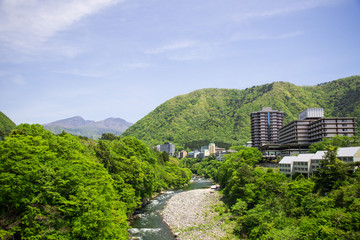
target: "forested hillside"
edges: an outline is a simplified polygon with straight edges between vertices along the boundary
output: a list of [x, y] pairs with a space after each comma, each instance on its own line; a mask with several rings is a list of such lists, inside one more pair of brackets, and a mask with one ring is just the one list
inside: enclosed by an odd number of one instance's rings
[[165, 141], [171, 141], [180, 146], [194, 142], [204, 141], [208, 142], [225, 143], [232, 145], [243, 144], [251, 139], [250, 120], [250, 112], [258, 111], [265, 107], [271, 107], [285, 112], [285, 124], [297, 118], [298, 114], [307, 108], [315, 108], [320, 107], [324, 108], [326, 117], [337, 116], [360, 117], [360, 76], [354, 76], [314, 86], [299, 86], [286, 82], [276, 82], [243, 90], [231, 89], [203, 89], [175, 97], [162, 104], [146, 116], [130, 127], [123, 135], [129, 135], [134, 136], [150, 144], [159, 144]]
[[10, 131], [16, 127], [16, 124], [9, 118], [3, 113], [0, 110], [0, 138], [4, 137], [5, 136], [10, 133]]
[[76, 137], [66, 133], [55, 135], [38, 125], [21, 124], [4, 141], [0, 141], [0, 239], [128, 239], [128, 216], [145, 201], [152, 197], [153, 193], [165, 189], [181, 187], [188, 182], [192, 174], [190, 170], [178, 166], [177, 162], [150, 148], [134, 137], [126, 137], [121, 139], [96, 141], [89, 139]]

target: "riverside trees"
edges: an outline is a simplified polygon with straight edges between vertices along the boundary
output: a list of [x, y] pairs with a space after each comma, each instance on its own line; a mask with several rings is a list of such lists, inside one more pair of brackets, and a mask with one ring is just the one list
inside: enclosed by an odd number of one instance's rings
[[294, 180], [287, 178], [283, 175], [271, 169], [265, 169], [254, 166], [255, 161], [249, 161], [247, 156], [235, 158], [231, 156], [222, 164], [218, 170], [217, 178], [224, 187], [223, 193], [236, 219], [237, 224], [234, 230], [239, 236], [254, 239], [360, 239], [360, 232], [360, 187], [359, 183], [360, 177], [359, 170], [352, 171], [343, 163], [336, 158], [336, 148], [329, 147], [328, 152], [322, 163], [322, 167], [315, 177], [307, 179], [301, 175]]
[[330, 146], [326, 155], [321, 164], [321, 168], [316, 175], [309, 178], [300, 175], [293, 180], [280, 173], [275, 169], [258, 168], [257, 163], [261, 158], [261, 154], [257, 149], [247, 148], [238, 148], [238, 152], [227, 155], [226, 160], [219, 165], [213, 164], [209, 165], [210, 161], [198, 162], [184, 161], [187, 166], [198, 171], [203, 172], [199, 168], [204, 165], [206, 170], [212, 165], [211, 172], [214, 180], [220, 183], [225, 200], [236, 222], [235, 233], [241, 239], [247, 238], [254, 239], [360, 239], [360, 171], [336, 159], [336, 148]]
[[82, 139], [65, 133], [54, 135], [39, 125], [32, 125], [24, 124], [19, 126], [5, 140], [0, 142], [0, 239], [127, 239], [127, 217], [141, 202], [145, 198], [151, 197], [152, 193], [162, 188], [177, 187], [187, 182], [190, 178], [189, 170], [181, 169], [174, 163], [161, 164], [157, 162], [157, 153], [135, 138], [129, 137], [112, 141], [104, 140], [98, 142], [88, 139]]

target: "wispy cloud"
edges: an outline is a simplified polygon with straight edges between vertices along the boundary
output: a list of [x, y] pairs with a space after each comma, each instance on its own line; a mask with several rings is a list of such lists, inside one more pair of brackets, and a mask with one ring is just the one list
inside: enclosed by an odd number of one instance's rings
[[297, 31], [293, 32], [285, 33], [277, 35], [273, 35], [258, 33], [237, 33], [232, 36], [230, 40], [232, 42], [241, 41], [260, 40], [278, 40], [294, 38], [300, 36], [304, 34], [304, 32], [302, 31]]
[[146, 68], [150, 66], [151, 66], [151, 64], [143, 62], [138, 62], [140, 63], [131, 63], [123, 64], [121, 67], [121, 69], [126, 70], [132, 70], [137, 69]]
[[54, 0], [50, 1], [44, 0], [3, 0], [0, 4], [0, 41], [2, 45], [23, 52], [30, 52], [37, 51], [43, 47], [43, 43], [60, 31], [66, 30], [79, 20], [87, 16], [95, 13], [104, 8], [125, 0]]
[[181, 41], [175, 41], [147, 51], [145, 52], [146, 54], [159, 55], [163, 56], [168, 59], [178, 61], [204, 60], [210, 59], [212, 50], [212, 44], [197, 41], [183, 40]]
[[169, 52], [171, 51], [185, 49], [192, 48], [198, 45], [198, 43], [194, 41], [190, 41], [187, 40], [183, 41], [178, 41], [158, 47], [157, 48], [146, 51], [145, 53], [150, 54], [157, 54]]
[[315, 8], [332, 4], [339, 2], [344, 0], [308, 0], [294, 1], [282, 0], [273, 2], [273, 1], [270, 2], [265, 0], [261, 5], [257, 0], [256, 3], [261, 7], [255, 7], [250, 5], [249, 9], [245, 9], [237, 15], [233, 17], [234, 20], [240, 22], [247, 21], [255, 19], [271, 17], [276, 16], [285, 15], [296, 12], [303, 11]]

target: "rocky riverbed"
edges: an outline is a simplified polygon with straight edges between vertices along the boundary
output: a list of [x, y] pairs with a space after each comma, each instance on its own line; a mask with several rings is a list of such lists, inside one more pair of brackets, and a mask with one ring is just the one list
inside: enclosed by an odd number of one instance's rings
[[173, 232], [177, 237], [177, 239], [185, 240], [189, 239], [198, 239], [207, 240], [222, 239], [226, 236], [226, 232], [220, 227], [223, 222], [223, 219], [217, 218], [218, 214], [215, 210], [215, 206], [219, 206], [221, 203], [220, 198], [221, 196], [219, 192], [209, 189], [199, 189], [179, 193], [173, 196], [167, 203], [162, 213], [164, 222], [169, 225]]

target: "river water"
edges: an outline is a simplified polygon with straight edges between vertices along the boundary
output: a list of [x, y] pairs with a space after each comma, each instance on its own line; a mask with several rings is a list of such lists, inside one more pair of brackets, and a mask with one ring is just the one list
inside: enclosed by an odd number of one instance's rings
[[162, 220], [160, 213], [164, 207], [166, 203], [173, 195], [183, 191], [205, 188], [211, 186], [211, 181], [201, 178], [196, 177], [192, 179], [193, 181], [189, 186], [181, 190], [173, 191], [168, 191], [150, 201], [150, 203], [144, 207], [139, 215], [140, 218], [133, 221], [131, 225], [132, 228], [129, 231], [132, 237], [141, 240], [170, 240], [175, 239], [169, 228]]

